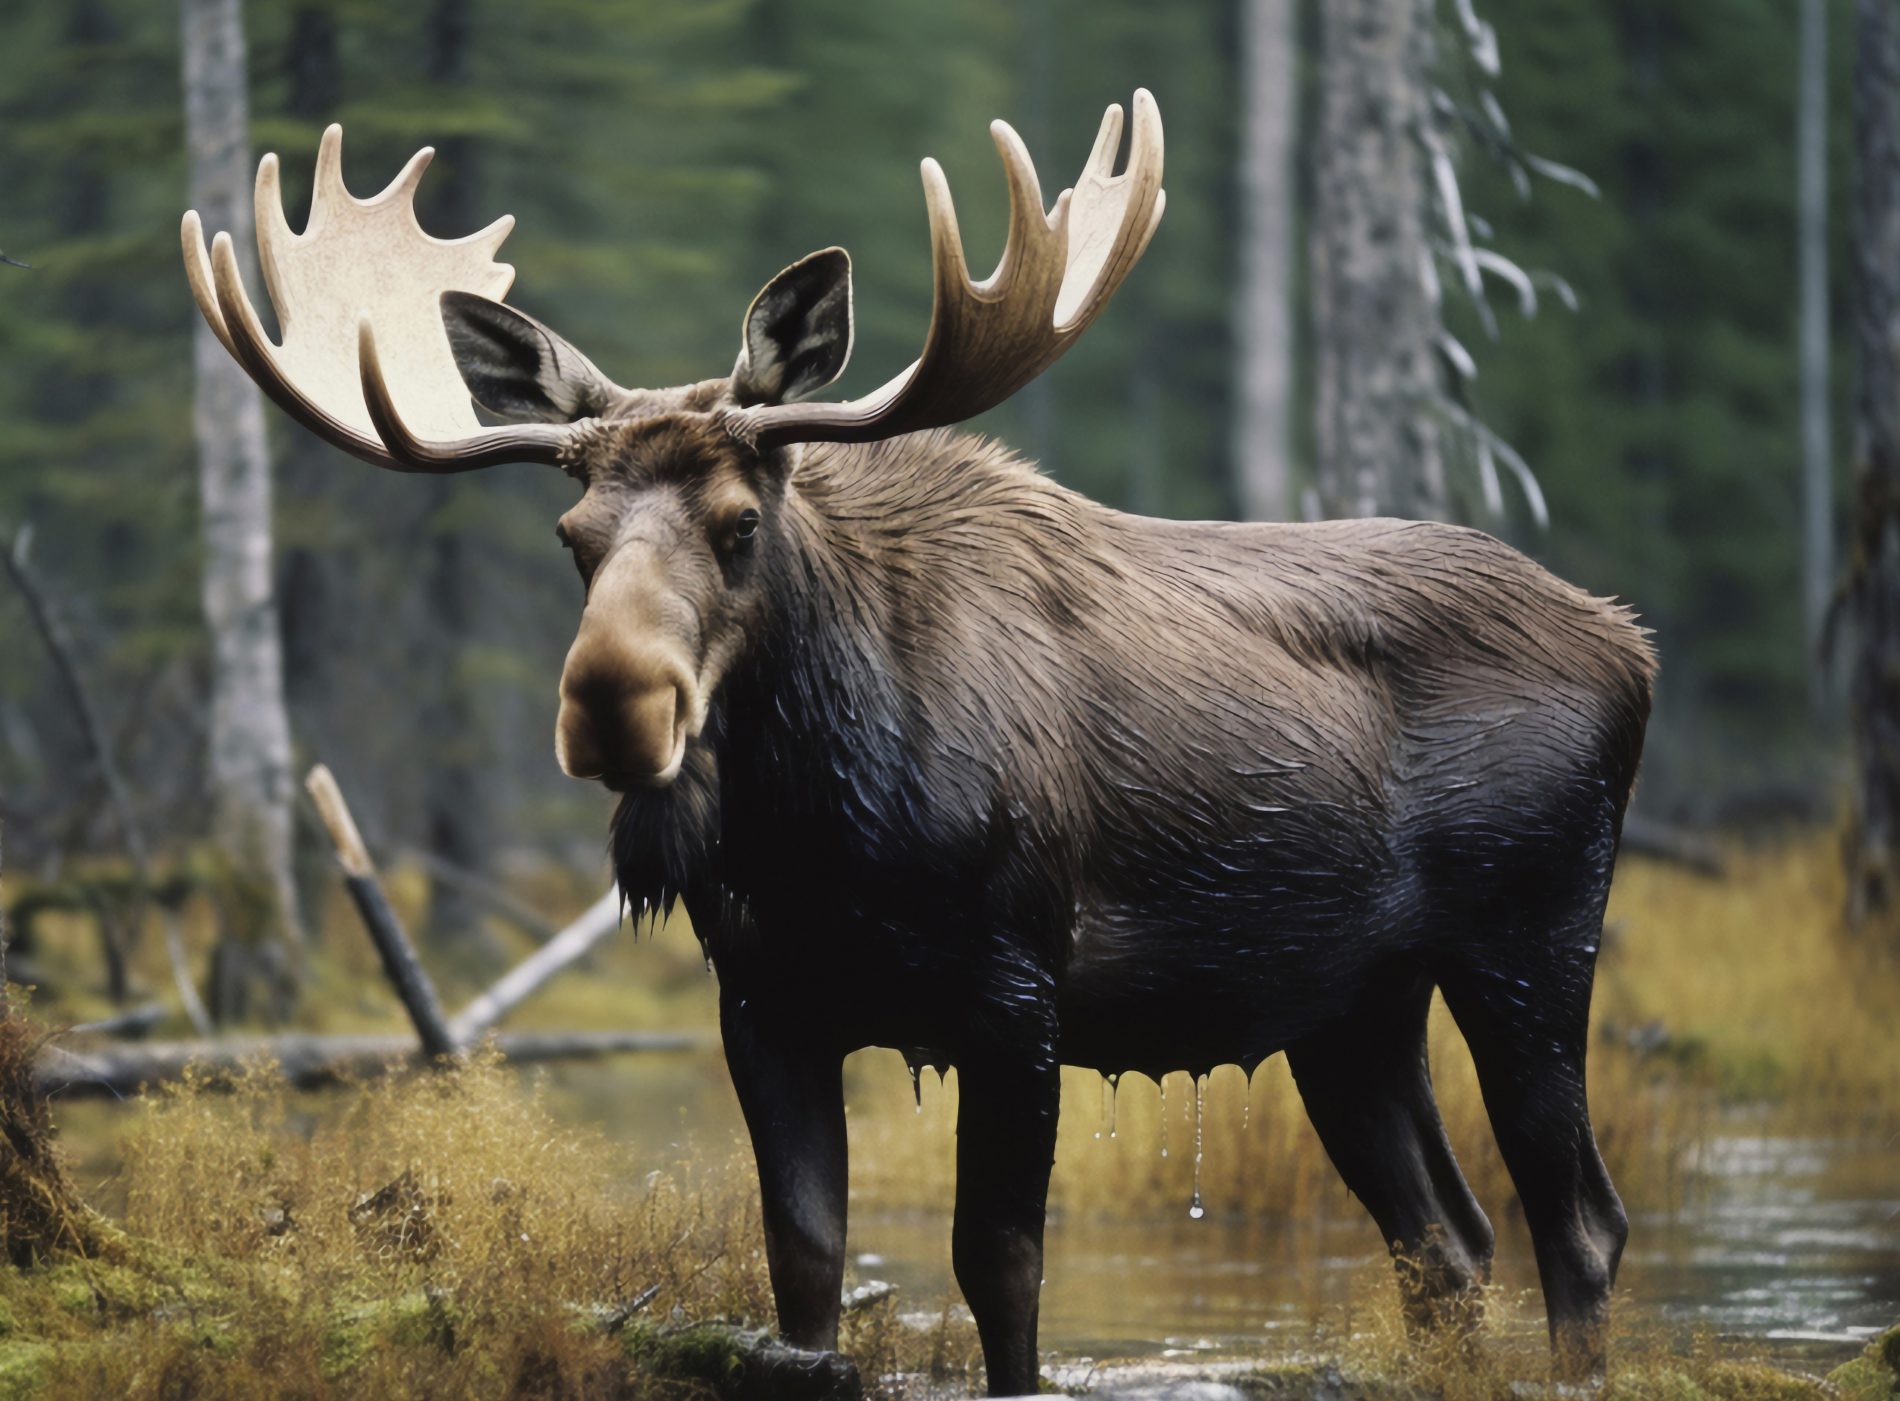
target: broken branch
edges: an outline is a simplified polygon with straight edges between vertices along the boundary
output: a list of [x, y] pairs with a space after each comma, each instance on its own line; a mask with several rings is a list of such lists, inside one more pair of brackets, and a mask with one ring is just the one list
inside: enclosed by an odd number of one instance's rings
[[320, 764], [311, 769], [305, 784], [336, 850], [349, 893], [382, 960], [384, 970], [409, 1015], [426, 1058], [456, 1056], [457, 1043], [448, 1026], [431, 979], [419, 961], [407, 933], [388, 900], [343, 795], [328, 767]]

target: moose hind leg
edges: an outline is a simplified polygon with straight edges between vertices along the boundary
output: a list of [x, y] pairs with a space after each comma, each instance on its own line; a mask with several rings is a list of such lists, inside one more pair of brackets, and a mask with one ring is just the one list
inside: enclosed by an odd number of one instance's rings
[[1421, 976], [1369, 999], [1341, 1024], [1290, 1046], [1287, 1058], [1310, 1119], [1342, 1179], [1373, 1216], [1396, 1260], [1408, 1325], [1416, 1329], [1445, 1325], [1472, 1329], [1482, 1320], [1482, 1286], [1488, 1281], [1494, 1245], [1494, 1231], [1468, 1187], [1445, 1134], [1430, 1082], [1425, 1034], [1432, 984]]
[[1039, 1390], [1037, 1328], [1047, 1187], [1053, 1160], [1059, 1105], [1059, 1072], [1052, 1056], [1044, 1063], [958, 1064], [960, 1105], [957, 1129], [957, 1182], [952, 1254], [955, 1274], [979, 1330], [990, 1396], [1026, 1396]]
[[1443, 978], [1440, 984], [1473, 1056], [1494, 1133], [1519, 1195], [1536, 1252], [1557, 1372], [1568, 1380], [1602, 1376], [1607, 1356], [1609, 1297], [1628, 1230], [1627, 1218], [1598, 1152], [1587, 1107], [1585, 1079], [1588, 1010], [1597, 939], [1594, 935], [1492, 966], [1470, 968]]
[[721, 1028], [729, 1068], [751, 1138], [759, 1173], [768, 1265], [782, 1335], [795, 1346], [829, 1350], [837, 1347], [844, 1265], [848, 1173], [841, 1054], [811, 1047], [797, 1028], [779, 1027], [730, 996], [721, 999]]

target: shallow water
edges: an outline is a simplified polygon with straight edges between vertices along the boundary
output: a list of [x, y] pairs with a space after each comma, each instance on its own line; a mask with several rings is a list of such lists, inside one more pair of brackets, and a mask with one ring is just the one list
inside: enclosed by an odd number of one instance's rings
[[[1794, 1365], [1823, 1366], [1856, 1352], [1868, 1337], [1900, 1319], [1900, 1144], [1763, 1136], [1739, 1118], [1713, 1137], [1695, 1164], [1695, 1185], [1678, 1211], [1637, 1215], [1619, 1279], [1618, 1330], [1677, 1346], [1703, 1333], [1745, 1344], [1750, 1355]], [[1384, 1254], [1376, 1229], [1342, 1187], [1321, 1220], [1295, 1223], [1237, 1218], [1210, 1198], [1204, 1219], [1190, 1219], [1185, 1205], [1139, 1221], [1054, 1216], [1047, 1237], [1040, 1329], [1044, 1352], [1057, 1360], [1323, 1351], [1353, 1328], [1352, 1309], [1369, 1284], [1383, 1289]], [[728, 1151], [743, 1132], [719, 1058], [691, 1056], [628, 1067], [573, 1067], [555, 1078], [562, 1111], [602, 1125], [646, 1166]], [[936, 1309], [957, 1298], [949, 1264], [950, 1209], [890, 1214], [854, 1195], [849, 1247], [854, 1278], [894, 1281], [912, 1309]], [[1542, 1336], [1531, 1245], [1514, 1208], [1493, 1213], [1499, 1236], [1496, 1281], [1525, 1302], [1495, 1324], [1499, 1331]], [[1090, 1143], [1089, 1151], [1141, 1151], [1125, 1140]]]
[[[1830, 1364], [1859, 1350], [1867, 1338], [1900, 1319], [1900, 1181], [1893, 1147], [1738, 1137], [1714, 1141], [1709, 1181], [1682, 1212], [1636, 1218], [1619, 1281], [1618, 1328], [1679, 1343], [1704, 1332], [1748, 1345], [1750, 1355], [1793, 1365]], [[1349, 1325], [1355, 1290], [1383, 1269], [1384, 1254], [1369, 1222], [1344, 1213], [1313, 1224], [1291, 1225], [1212, 1216], [1198, 1222], [1179, 1215], [1138, 1223], [1058, 1218], [1049, 1229], [1040, 1326], [1044, 1348], [1062, 1358], [1215, 1355], [1262, 1350], [1294, 1354], [1320, 1350]], [[948, 1286], [947, 1215], [928, 1213], [855, 1220], [852, 1239], [858, 1273], [896, 1281], [918, 1299], [937, 1300]], [[1535, 1291], [1536, 1278], [1528, 1237], [1514, 1213], [1499, 1222], [1497, 1281], [1508, 1291]], [[1525, 1292], [1521, 1316], [1502, 1325], [1520, 1332], [1541, 1327], [1535, 1292]], [[1869, 1173], [1884, 1169], [1885, 1193], [1865, 1195]]]

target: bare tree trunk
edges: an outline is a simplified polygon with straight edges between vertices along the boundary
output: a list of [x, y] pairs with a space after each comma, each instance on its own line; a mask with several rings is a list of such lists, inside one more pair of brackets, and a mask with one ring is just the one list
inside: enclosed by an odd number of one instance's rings
[[1813, 702], [1818, 717], [1826, 714], [1828, 670], [1822, 641], [1835, 575], [1829, 376], [1829, 338], [1827, 282], [1827, 111], [1826, 38], [1828, 0], [1801, 0], [1797, 133], [1797, 172], [1800, 400], [1803, 467], [1803, 597]]
[[1846, 600], [1858, 634], [1851, 686], [1857, 782], [1848, 850], [1849, 912], [1856, 922], [1893, 911], [1900, 902], [1900, 357], [1895, 353], [1900, 321], [1900, 159], [1895, 152], [1896, 40], [1894, 0], [1858, 0], [1855, 70], [1855, 129], [1858, 173], [1855, 236], [1858, 365], [1856, 444], [1857, 504]]
[[1283, 520], [1293, 516], [1291, 465], [1293, 382], [1293, 319], [1291, 309], [1291, 252], [1295, 221], [1293, 154], [1297, 105], [1298, 0], [1242, 0], [1242, 112], [1240, 290], [1236, 331], [1239, 371], [1233, 454], [1241, 513], [1248, 520]]
[[[200, 321], [194, 325], [194, 421], [199, 450], [205, 557], [202, 595], [212, 641], [210, 772], [216, 836], [231, 863], [243, 928], [233, 931], [288, 978], [284, 947], [301, 943], [291, 863], [293, 787], [289, 731], [284, 701], [279, 625], [272, 575], [272, 486], [260, 394]], [[249, 163], [245, 47], [240, 0], [181, 0], [183, 69], [190, 200], [210, 229], [229, 230], [241, 257], [254, 248]]]
[[1319, 9], [1323, 73], [1314, 151], [1314, 198], [1309, 240], [1315, 376], [1315, 467], [1321, 509], [1327, 515], [1444, 517], [1447, 508], [1438, 424], [1433, 409], [1436, 381], [1433, 342], [1438, 317], [1426, 289], [1425, 176], [1418, 135], [1428, 117], [1427, 79], [1432, 47], [1432, 0], [1327, 0]]

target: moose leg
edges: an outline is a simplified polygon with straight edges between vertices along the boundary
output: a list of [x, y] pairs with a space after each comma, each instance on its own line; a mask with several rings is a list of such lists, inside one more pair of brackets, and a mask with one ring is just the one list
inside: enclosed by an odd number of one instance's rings
[[1288, 1061], [1310, 1118], [1337, 1170], [1377, 1223], [1397, 1263], [1408, 1325], [1418, 1328], [1447, 1324], [1468, 1329], [1481, 1321], [1481, 1287], [1489, 1278], [1494, 1232], [1464, 1179], [1448, 1141], [1433, 1094], [1427, 1061], [1425, 1031], [1432, 984], [1419, 977], [1360, 1006], [1346, 1022], [1289, 1047]]
[[842, 1087], [842, 1057], [833, 1051], [811, 1048], [807, 1039], [746, 1008], [738, 998], [721, 997], [721, 1025], [727, 1060], [752, 1142], [760, 1179], [768, 1264], [781, 1332], [790, 1343], [805, 1348], [834, 1349], [837, 1345], [844, 1265], [847, 1191], [847, 1150]]
[[1494, 1133], [1519, 1195], [1535, 1249], [1558, 1373], [1569, 1380], [1601, 1377], [1606, 1363], [1609, 1297], [1628, 1229], [1627, 1219], [1596, 1147], [1585, 1098], [1585, 1059], [1588, 1006], [1597, 938], [1579, 939], [1573, 948], [1549, 948], [1540, 959], [1516, 958], [1509, 967], [1472, 967], [1442, 980], [1445, 996], [1472, 1052]]
[[953, 1261], [956, 1277], [975, 1319], [982, 1343], [990, 1396], [1031, 1395], [1038, 1390], [1039, 1372], [1036, 1342], [1046, 1196], [1053, 1159], [1059, 1104], [1059, 1073], [1053, 1055], [1034, 1063], [958, 1065], [960, 1095]]

